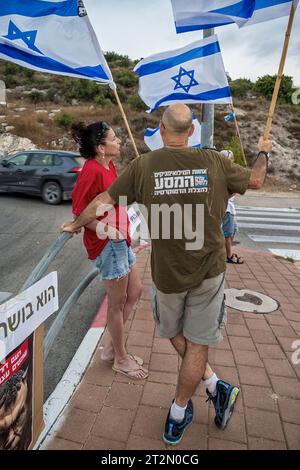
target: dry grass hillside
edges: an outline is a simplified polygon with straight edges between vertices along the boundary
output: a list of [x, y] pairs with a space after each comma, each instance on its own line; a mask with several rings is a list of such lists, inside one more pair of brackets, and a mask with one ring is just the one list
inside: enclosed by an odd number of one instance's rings
[[[0, 65], [0, 72], [7, 84], [7, 106], [0, 106], [0, 158], [16, 150], [39, 148], [73, 150], [77, 148], [72, 139], [70, 133], [70, 127], [73, 122], [80, 120], [91, 122], [97, 120], [104, 120], [110, 123], [123, 141], [122, 153], [118, 163], [119, 170], [135, 156], [119, 110], [109, 89], [91, 82], [35, 73], [3, 62]], [[267, 188], [274, 191], [281, 190], [300, 191], [300, 105], [278, 104], [271, 136], [274, 142], [274, 150], [267, 183]], [[114, 59], [111, 66], [130, 125], [140, 153], [148, 151], [142, 139], [146, 127], [156, 127], [161, 117], [162, 108], [150, 115], [145, 112], [145, 108], [137, 95], [137, 80], [130, 70], [132, 63], [126, 58], [112, 54]], [[249, 165], [256, 155], [256, 144], [263, 131], [268, 111], [269, 101], [264, 96], [247, 93], [246, 97], [236, 97], [234, 101], [244, 147]], [[226, 106], [215, 106], [215, 144], [218, 149], [231, 148], [239, 155], [239, 150], [235, 137], [236, 133], [234, 123], [224, 121], [224, 116], [232, 111]], [[201, 105], [192, 108], [200, 121], [202, 113]]]

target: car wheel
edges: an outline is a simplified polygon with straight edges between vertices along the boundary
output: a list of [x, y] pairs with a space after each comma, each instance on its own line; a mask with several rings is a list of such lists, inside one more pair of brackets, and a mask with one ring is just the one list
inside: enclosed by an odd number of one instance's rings
[[50, 181], [45, 183], [42, 189], [42, 197], [43, 199], [47, 204], [56, 205], [60, 204], [62, 200], [62, 190], [59, 184], [60, 183], [58, 183], [54, 181]]

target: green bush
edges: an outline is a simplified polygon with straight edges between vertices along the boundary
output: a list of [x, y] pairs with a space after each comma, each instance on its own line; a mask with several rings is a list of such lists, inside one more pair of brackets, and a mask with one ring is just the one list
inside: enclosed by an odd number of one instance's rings
[[148, 108], [138, 95], [130, 95], [127, 101], [130, 107], [135, 110], [138, 111], [144, 111]]
[[242, 78], [230, 82], [231, 91], [233, 96], [242, 97], [246, 96], [247, 94], [252, 92], [254, 84], [248, 79]]
[[236, 163], [244, 167], [245, 167], [245, 163], [244, 162], [240, 145], [240, 141], [238, 137], [237, 136], [233, 136], [235, 137], [232, 137], [228, 145], [224, 146], [224, 149], [227, 150], [231, 150], [233, 153], [235, 157], [235, 163]]
[[138, 84], [138, 77], [132, 72], [128, 70], [121, 70], [115, 73], [115, 79], [117, 84], [125, 87], [126, 88], [131, 88]]
[[[266, 74], [265, 76], [259, 77], [257, 81], [254, 86], [254, 91], [255, 91], [270, 99], [272, 97], [276, 79], [278, 77], [275, 75], [271, 76]], [[283, 75], [279, 92], [279, 102], [284, 103], [291, 103], [291, 97], [294, 91], [293, 80], [291, 76]]]
[[132, 64], [132, 62], [127, 55], [121, 55], [117, 53], [112, 51], [108, 51], [105, 55], [106, 60], [112, 65], [122, 67], [130, 67]]
[[74, 121], [74, 117], [71, 115], [67, 113], [63, 113], [56, 115], [54, 119], [55, 124], [59, 127], [61, 127], [65, 129], [70, 129]]
[[27, 97], [32, 103], [37, 104], [42, 102], [46, 100], [46, 96], [45, 94], [38, 91], [33, 91], [27, 95]]

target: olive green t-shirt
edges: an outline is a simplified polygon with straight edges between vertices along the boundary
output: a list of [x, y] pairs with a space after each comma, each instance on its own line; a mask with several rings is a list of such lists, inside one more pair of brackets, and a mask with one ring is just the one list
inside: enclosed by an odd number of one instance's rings
[[[214, 277], [225, 271], [225, 243], [221, 225], [230, 195], [234, 193], [243, 194], [247, 189], [251, 171], [233, 163], [216, 151], [191, 148], [176, 148], [166, 147], [155, 151], [147, 153], [132, 161], [110, 188], [108, 192], [115, 202], [119, 202], [119, 197], [126, 196], [128, 205], [135, 202], [143, 204], [148, 209], [148, 222], [152, 245], [151, 263], [153, 280], [157, 288], [164, 293], [178, 293], [200, 285], [204, 279]], [[197, 233], [198, 242], [193, 245], [191, 230]], [[184, 213], [180, 217], [180, 207]], [[204, 236], [203, 244], [201, 240], [202, 232]], [[170, 208], [175, 210], [172, 214]]]

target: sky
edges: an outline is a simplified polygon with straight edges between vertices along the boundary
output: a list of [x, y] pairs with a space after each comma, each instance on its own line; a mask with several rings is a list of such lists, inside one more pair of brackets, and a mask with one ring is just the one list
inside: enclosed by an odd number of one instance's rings
[[[139, 59], [160, 52], [177, 49], [203, 37], [202, 31], [191, 32], [178, 35], [176, 34], [170, 0], [85, 0], [85, 5], [103, 51], [113, 51], [128, 56], [132, 59]], [[240, 29], [235, 25], [229, 25], [218, 28], [214, 31], [218, 34], [226, 70], [233, 79], [240, 78], [249, 78], [255, 81], [258, 77], [268, 74], [273, 75], [277, 73], [287, 25], [288, 17], [287, 17]], [[295, 85], [300, 86], [300, 7], [298, 7], [285, 68], [285, 74], [293, 77]]]

